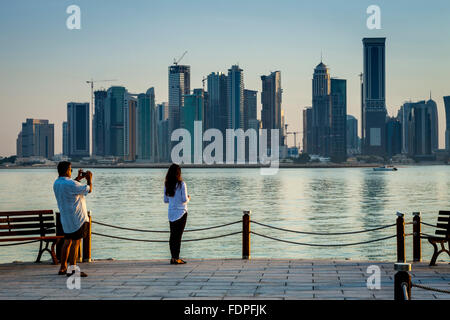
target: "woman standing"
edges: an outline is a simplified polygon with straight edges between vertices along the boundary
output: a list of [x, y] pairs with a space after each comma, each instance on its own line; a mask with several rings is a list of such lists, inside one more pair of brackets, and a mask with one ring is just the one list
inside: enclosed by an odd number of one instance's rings
[[184, 264], [187, 263], [179, 258], [182, 235], [186, 224], [187, 214], [187, 204], [191, 198], [187, 193], [187, 187], [181, 176], [181, 170], [180, 166], [176, 164], [172, 164], [169, 168], [165, 178], [164, 197], [164, 202], [169, 204], [168, 209], [168, 215], [170, 226], [170, 240], [169, 240], [171, 255], [172, 257], [170, 263], [173, 264]]

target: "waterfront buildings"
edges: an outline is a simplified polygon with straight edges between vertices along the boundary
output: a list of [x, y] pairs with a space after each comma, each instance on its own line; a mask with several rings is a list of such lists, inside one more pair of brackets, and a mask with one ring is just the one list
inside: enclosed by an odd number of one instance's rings
[[261, 98], [261, 102], [262, 106], [261, 115], [262, 128], [267, 130], [267, 144], [270, 149], [272, 140], [271, 137], [271, 129], [279, 129], [279, 145], [282, 145], [283, 140], [283, 129], [282, 110], [281, 106], [282, 100], [281, 73], [280, 71], [275, 71], [266, 76], [266, 75], [261, 76], [262, 85]]
[[257, 119], [257, 91], [253, 90], [244, 89], [244, 128], [245, 132], [249, 127], [250, 129], [250, 124], [251, 120]]
[[314, 153], [313, 142], [313, 117], [312, 113], [313, 113], [312, 107], [306, 107], [303, 111], [303, 153], [312, 154]]
[[[184, 105], [184, 96], [190, 94], [190, 66], [173, 64], [173, 65], [169, 66], [168, 82], [169, 104], [169, 133], [170, 135], [174, 129], [180, 128], [180, 118], [181, 110]], [[168, 142], [170, 143], [170, 138]]]
[[16, 153], [18, 158], [22, 158], [37, 157], [49, 159], [54, 158], [54, 124], [50, 124], [48, 120], [32, 119], [26, 119], [26, 121], [22, 123], [22, 129], [18, 136], [16, 143]]
[[445, 139], [445, 149], [448, 151], [450, 151], [450, 96], [444, 96], [443, 98], [444, 102], [446, 118], [446, 122]]
[[224, 74], [219, 72], [215, 73], [209, 74], [207, 78], [207, 84], [209, 108], [208, 107], [210, 122], [209, 127], [217, 129], [221, 131], [223, 136], [225, 137], [225, 131], [228, 126], [227, 88], [227, 76]]
[[346, 133], [347, 153], [350, 154], [357, 154], [358, 152], [358, 144], [359, 146], [358, 136], [357, 131], [358, 133], [358, 121], [355, 117], [351, 115], [347, 115], [346, 126]]
[[89, 103], [81, 103], [71, 102], [67, 104], [67, 123], [68, 145], [68, 156], [71, 158], [81, 158], [90, 156], [90, 138], [89, 134], [90, 130], [90, 120]]
[[244, 78], [243, 71], [238, 65], [234, 65], [228, 70], [227, 85], [227, 106], [228, 122], [227, 129], [235, 129], [244, 128]]
[[386, 116], [385, 91], [385, 42], [386, 38], [363, 38], [363, 44], [364, 70], [363, 75], [362, 120], [363, 132], [362, 141], [363, 154], [384, 156], [386, 150], [385, 146], [386, 136], [385, 132]]
[[343, 79], [331, 78], [331, 137], [330, 155], [333, 162], [344, 162], [347, 158], [347, 145], [346, 141], [347, 137], [346, 127], [347, 121], [347, 82]]
[[95, 109], [94, 107], [95, 112], [93, 118], [93, 128], [92, 132], [93, 136], [92, 138], [93, 148], [93, 156], [105, 156], [105, 111], [107, 94], [106, 90], [98, 90], [94, 92], [95, 102]]
[[318, 155], [328, 157], [330, 156], [331, 146], [330, 135], [331, 137], [331, 80], [329, 70], [323, 62], [320, 62], [314, 70], [312, 85], [312, 147], [311, 152]]
[[124, 150], [125, 128], [125, 110], [128, 109], [128, 93], [124, 86], [112, 86], [107, 90], [107, 94], [105, 112], [105, 155], [123, 158], [125, 154]]
[[142, 93], [137, 96], [137, 115], [136, 119], [137, 135], [136, 144], [137, 142], [137, 159], [141, 161], [156, 161], [158, 148], [157, 139], [157, 112], [155, 104], [155, 92], [153, 87], [148, 89], [146, 93]]
[[136, 161], [136, 151], [137, 141], [136, 137], [137, 133], [136, 119], [137, 107], [137, 98], [133, 95], [127, 94], [126, 96], [124, 112], [124, 160], [129, 161]]
[[402, 150], [402, 125], [400, 121], [397, 117], [389, 117], [386, 122], [386, 143], [385, 141], [386, 149], [386, 154], [389, 159], [396, 155], [400, 154]]
[[67, 121], [64, 121], [62, 124], [62, 154], [67, 157], [69, 153], [68, 148], [69, 143], [68, 142], [68, 125]]
[[[196, 150], [198, 154], [202, 155], [203, 151], [202, 145], [198, 145], [194, 143], [195, 133], [194, 127], [196, 120], [203, 123], [204, 117], [204, 93], [202, 89], [195, 89], [192, 94], [186, 95], [184, 97], [184, 106], [182, 110], [182, 120], [181, 118], [182, 127], [189, 131], [191, 139], [191, 162], [194, 162], [194, 153]], [[202, 135], [202, 132], [199, 133]], [[202, 159], [198, 159], [199, 161]]]

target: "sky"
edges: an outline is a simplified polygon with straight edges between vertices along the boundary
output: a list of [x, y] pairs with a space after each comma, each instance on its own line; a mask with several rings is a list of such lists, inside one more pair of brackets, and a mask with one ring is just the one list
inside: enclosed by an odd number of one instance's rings
[[[322, 52], [323, 61], [330, 69], [331, 76], [347, 79], [347, 113], [360, 119], [360, 90], [358, 74], [363, 71], [362, 37], [386, 37], [386, 102], [388, 113], [394, 116], [405, 101], [427, 100], [431, 93], [438, 106], [440, 147], [444, 148], [445, 114], [442, 96], [450, 95], [450, 18], [450, 0], [417, 1], [409, 0], [345, 0], [300, 1], [288, 0], [271, 1], [261, 0], [193, 0], [189, 1], [129, 0], [50, 0], [32, 1], [2, 1], [0, 6], [0, 157], [16, 154], [16, 139], [26, 118], [46, 119], [55, 124], [55, 153], [60, 153], [62, 148], [62, 122], [66, 120], [67, 102], [90, 102], [90, 88], [85, 80], [94, 79], [117, 79], [117, 81], [96, 84], [95, 89], [107, 88], [111, 85], [123, 85], [132, 93], [144, 92], [154, 86], [157, 103], [168, 100], [168, 66], [188, 50], [180, 64], [191, 65], [191, 89], [202, 87], [202, 78], [215, 71], [227, 72], [231, 65], [238, 64], [244, 71], [245, 88], [261, 91], [261, 76], [277, 70], [281, 70], [283, 93], [283, 106], [289, 131], [302, 131], [302, 110], [312, 104], [312, 77], [314, 68], [320, 61]], [[369, 30], [365, 24], [369, 15], [365, 12], [369, 5], [378, 5], [381, 10], [381, 30]], [[72, 4], [81, 8], [81, 30], [70, 30], [66, 27], [67, 9]], [[293, 146], [292, 134], [287, 142]]]

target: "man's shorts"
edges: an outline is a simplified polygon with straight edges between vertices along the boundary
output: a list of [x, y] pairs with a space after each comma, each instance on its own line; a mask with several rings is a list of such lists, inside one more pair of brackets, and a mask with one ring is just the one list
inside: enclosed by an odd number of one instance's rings
[[74, 240], [78, 240], [83, 238], [87, 236], [89, 231], [89, 223], [87, 222], [85, 222], [78, 230], [72, 233], [64, 234], [64, 238], [67, 239]]

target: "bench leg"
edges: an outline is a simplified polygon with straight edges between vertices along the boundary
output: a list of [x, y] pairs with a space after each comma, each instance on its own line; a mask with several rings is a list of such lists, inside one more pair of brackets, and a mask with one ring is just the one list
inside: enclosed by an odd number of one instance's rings
[[433, 255], [430, 262], [429, 266], [434, 266], [436, 265], [436, 261], [439, 254], [440, 253], [436, 244], [436, 243], [430, 240], [428, 241], [433, 245], [434, 249]]
[[39, 263], [41, 259], [43, 251], [42, 247], [43, 243], [43, 239], [42, 241], [41, 239], [40, 244], [38, 255], [36, 260], [35, 263]]

